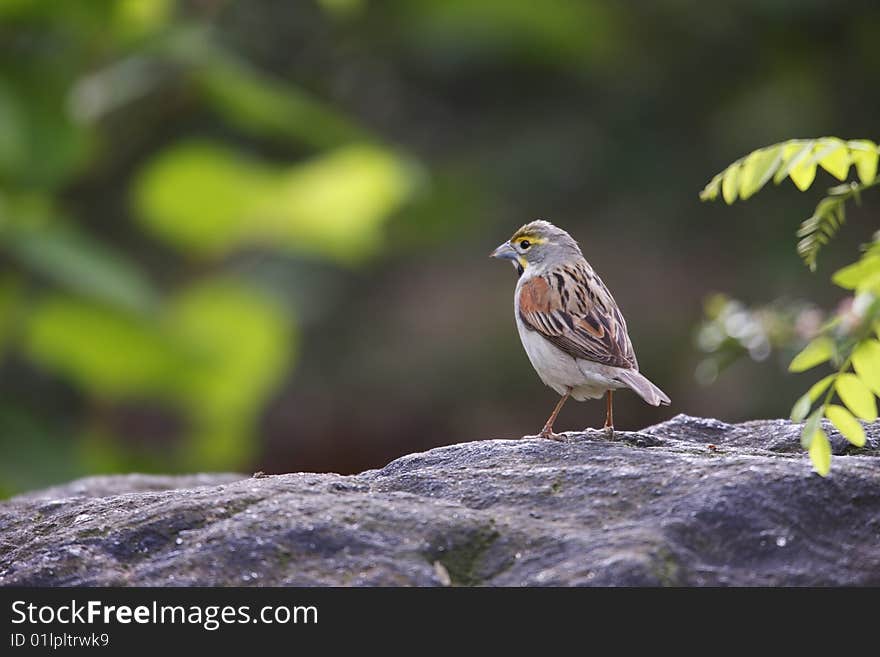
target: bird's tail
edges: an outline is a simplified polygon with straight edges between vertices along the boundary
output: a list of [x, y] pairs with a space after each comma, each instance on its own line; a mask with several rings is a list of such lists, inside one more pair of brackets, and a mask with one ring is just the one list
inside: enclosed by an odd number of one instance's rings
[[622, 370], [617, 373], [617, 378], [634, 391], [647, 403], [654, 406], [665, 405], [670, 405], [670, 398], [659, 388], [639, 372], [630, 368], [629, 370]]

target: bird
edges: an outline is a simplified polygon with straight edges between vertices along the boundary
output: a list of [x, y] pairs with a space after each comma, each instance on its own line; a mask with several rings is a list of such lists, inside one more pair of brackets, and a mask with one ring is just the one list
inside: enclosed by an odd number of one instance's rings
[[536, 220], [524, 225], [491, 253], [490, 257], [511, 261], [518, 275], [514, 298], [515, 321], [521, 341], [530, 362], [541, 380], [561, 396], [539, 435], [544, 438], [561, 439], [552, 428], [561, 409], [570, 396], [578, 401], [606, 397], [606, 417], [603, 429], [610, 437], [614, 435], [613, 394], [615, 390], [630, 388], [651, 406], [670, 405], [670, 399], [662, 390], [641, 374], [623, 315], [607, 287], [584, 257], [578, 243], [564, 230], [545, 220]]

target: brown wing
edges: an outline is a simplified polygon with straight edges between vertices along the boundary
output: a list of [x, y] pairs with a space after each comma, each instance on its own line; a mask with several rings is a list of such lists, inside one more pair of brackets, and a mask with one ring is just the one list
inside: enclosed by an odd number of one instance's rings
[[585, 261], [572, 266], [566, 266], [529, 280], [522, 285], [519, 298], [519, 314], [526, 327], [539, 333], [560, 349], [577, 358], [617, 367], [639, 369], [623, 317], [605, 285]]

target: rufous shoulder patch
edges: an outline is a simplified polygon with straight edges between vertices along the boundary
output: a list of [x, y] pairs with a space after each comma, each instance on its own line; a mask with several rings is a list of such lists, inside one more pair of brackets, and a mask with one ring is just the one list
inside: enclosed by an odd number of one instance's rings
[[520, 311], [524, 313], [548, 313], [559, 308], [559, 302], [558, 293], [555, 292], [544, 278], [540, 276], [537, 276], [522, 285], [520, 292], [519, 303]]

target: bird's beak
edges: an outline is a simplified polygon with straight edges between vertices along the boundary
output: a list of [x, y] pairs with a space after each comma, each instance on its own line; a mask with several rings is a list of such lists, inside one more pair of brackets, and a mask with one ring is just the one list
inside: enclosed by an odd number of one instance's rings
[[516, 262], [518, 259], [518, 254], [509, 242], [504, 242], [495, 249], [489, 256], [493, 258], [504, 259], [508, 259]]

